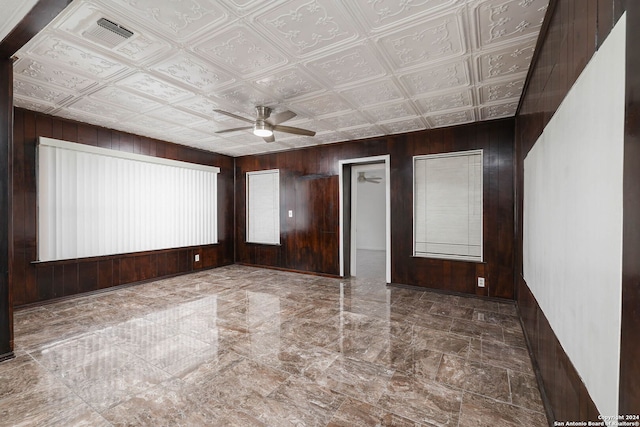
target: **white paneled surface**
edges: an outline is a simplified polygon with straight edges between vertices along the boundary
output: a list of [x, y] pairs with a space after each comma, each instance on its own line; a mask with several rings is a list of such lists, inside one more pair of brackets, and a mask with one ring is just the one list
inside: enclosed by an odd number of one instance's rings
[[620, 340], [622, 293], [622, 269], [623, 167], [625, 104], [625, 36], [626, 16], [623, 16], [583, 71], [527, 156], [524, 165], [524, 208], [523, 275], [559, 340], [586, 386], [600, 413], [607, 416], [618, 416]]
[[38, 149], [38, 249], [39, 261], [79, 258], [217, 243], [217, 178], [218, 168], [150, 157], [44, 138], [40, 138]]
[[279, 169], [251, 172], [247, 172], [246, 178], [247, 208], [246, 241], [251, 243], [272, 244], [280, 244], [280, 192]]
[[0, 0], [0, 8], [3, 12], [3, 16], [0, 19], [0, 40], [4, 39], [23, 18], [32, 8], [36, 4], [38, 0]]
[[483, 222], [482, 171], [482, 150], [471, 151], [414, 157], [414, 256], [482, 261], [482, 226]]
[[[514, 116], [548, 0], [372, 0], [368, 1], [290, 0], [263, 1], [253, 0], [75, 0], [51, 24], [15, 54], [15, 106], [236, 156], [287, 149]], [[289, 109], [299, 116], [285, 124], [315, 130], [316, 137], [299, 137], [276, 132], [276, 143], [267, 144], [247, 130], [216, 135], [215, 131], [242, 126], [243, 122], [213, 113], [216, 108], [252, 118], [255, 105], [268, 105], [277, 113]], [[113, 47], [88, 34], [102, 16], [132, 31], [134, 35]]]

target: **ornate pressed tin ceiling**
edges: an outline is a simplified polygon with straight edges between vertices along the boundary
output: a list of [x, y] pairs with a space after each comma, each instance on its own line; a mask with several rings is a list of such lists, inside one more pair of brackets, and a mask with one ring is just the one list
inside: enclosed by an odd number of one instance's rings
[[[549, 0], [200, 0], [75, 0], [43, 31], [16, 53], [14, 90], [16, 106], [234, 156], [240, 156], [514, 116]], [[271, 106], [276, 113], [288, 109], [299, 115], [286, 124], [317, 131], [315, 138], [275, 132], [276, 142], [268, 144], [248, 130], [215, 135], [215, 131], [246, 124], [213, 111], [220, 108], [253, 119], [255, 105]], [[105, 18], [135, 33], [112, 48], [92, 35], [98, 19]]]

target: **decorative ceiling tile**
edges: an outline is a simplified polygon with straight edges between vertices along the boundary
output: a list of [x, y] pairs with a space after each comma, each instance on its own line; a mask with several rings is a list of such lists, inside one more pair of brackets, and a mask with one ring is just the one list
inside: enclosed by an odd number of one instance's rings
[[395, 69], [403, 69], [421, 65], [428, 61], [443, 60], [464, 54], [466, 49], [464, 40], [463, 25], [462, 21], [461, 8], [458, 12], [447, 15], [403, 29], [395, 33], [381, 37], [378, 41], [378, 45], [387, 56]]
[[523, 75], [520, 79], [497, 82], [481, 86], [479, 89], [480, 99], [481, 104], [489, 103], [514, 98], [519, 99], [523, 89], [526, 76]]
[[538, 33], [545, 15], [550, 0], [487, 0], [485, 1], [475, 1], [474, 14], [476, 22], [478, 43], [480, 47], [483, 47]]
[[243, 77], [249, 77], [272, 70], [277, 67], [285, 65], [288, 61], [263, 38], [245, 27], [235, 26], [203, 41], [195, 47], [195, 51], [214, 62], [223, 66]]
[[265, 94], [249, 85], [238, 85], [219, 91], [215, 91], [215, 97], [223, 101], [227, 104], [234, 107], [239, 113], [239, 115], [253, 117], [255, 113], [254, 112], [255, 106], [272, 106], [276, 103], [273, 97]]
[[479, 71], [479, 80], [484, 81], [490, 79], [526, 72], [532, 59], [535, 47], [535, 38], [531, 38], [526, 45], [519, 44], [511, 45], [504, 48], [484, 53], [478, 56], [477, 60]]
[[157, 118], [161, 120], [165, 120], [170, 121], [177, 124], [185, 126], [191, 126], [202, 123], [205, 119], [199, 116], [194, 115], [169, 106], [149, 112], [149, 116]]
[[342, 94], [346, 99], [359, 108], [395, 100], [403, 99], [404, 97], [398, 88], [392, 80], [383, 80], [369, 83], [359, 87], [343, 91]]
[[160, 79], [150, 75], [142, 73], [136, 73], [117, 82], [116, 85], [165, 101], [169, 102], [178, 100], [186, 96], [191, 95], [189, 91], [179, 88]]
[[140, 112], [148, 111], [149, 110], [160, 107], [162, 104], [147, 98], [138, 95], [129, 91], [113, 86], [106, 86], [91, 94], [89, 97], [100, 101], [109, 103], [113, 106], [124, 106], [124, 108]]
[[452, 63], [444, 64], [434, 67], [400, 76], [399, 79], [406, 89], [409, 94], [413, 97], [422, 95], [441, 90], [449, 89], [462, 86], [467, 86], [471, 84], [470, 78], [466, 61], [460, 61]]
[[487, 120], [514, 116], [517, 110], [518, 102], [508, 102], [506, 103], [483, 106], [480, 110], [480, 114], [481, 120]]
[[381, 77], [386, 74], [384, 69], [375, 56], [365, 45], [358, 45], [304, 64], [318, 75], [324, 77], [333, 86], [339, 86], [355, 82], [359, 82]]
[[402, 101], [400, 102], [395, 102], [374, 107], [362, 110], [367, 114], [373, 118], [377, 122], [396, 120], [400, 118], [407, 118], [416, 116], [417, 114], [410, 101]]
[[140, 128], [152, 129], [155, 132], [165, 132], [170, 131], [175, 128], [177, 125], [164, 119], [159, 119], [146, 115], [139, 115], [130, 118], [129, 122]]
[[341, 132], [349, 136], [350, 139], [362, 139], [384, 135], [385, 133], [381, 128], [375, 125], [367, 125], [354, 128], [341, 130]]
[[356, 127], [361, 125], [368, 124], [368, 120], [359, 112], [353, 112], [348, 114], [340, 114], [332, 116], [327, 117], [323, 117], [319, 120], [322, 124], [330, 129], [336, 129], [349, 128]]
[[413, 119], [390, 122], [388, 122], [380, 125], [387, 131], [388, 134], [394, 134], [403, 133], [421, 130], [425, 129], [426, 127], [422, 121], [418, 118], [413, 118]]
[[199, 90], [204, 90], [233, 83], [235, 79], [232, 75], [216, 69], [211, 64], [185, 52], [180, 53], [164, 60], [150, 67], [151, 70], [156, 71], [180, 83], [185, 84]]
[[466, 110], [449, 112], [441, 114], [438, 114], [427, 117], [427, 120], [432, 128], [451, 126], [456, 125], [473, 122], [475, 119], [475, 113], [473, 109], [468, 109]]
[[47, 64], [30, 59], [20, 59], [14, 65], [14, 77], [27, 77], [69, 90], [76, 92], [81, 92], [98, 84], [97, 80], [69, 71], [54, 64]]
[[[114, 76], [127, 70], [129, 68], [117, 60], [92, 50], [91, 48], [80, 46], [64, 40], [56, 36], [49, 36], [38, 40], [39, 42], [32, 47], [28, 52], [37, 61], [47, 62], [51, 61], [71, 67], [75, 70], [81, 70], [93, 76], [106, 79]], [[46, 58], [44, 61], [41, 58]]]
[[293, 0], [282, 4], [256, 18], [256, 22], [262, 26], [282, 47], [296, 56], [301, 57], [357, 39], [359, 36], [351, 24], [351, 19], [339, 6], [339, 2], [331, 2], [316, 0]]
[[75, 121], [88, 123], [99, 126], [104, 126], [114, 128], [114, 123], [119, 123], [111, 119], [106, 119], [102, 117], [98, 116], [94, 116], [85, 112], [63, 108], [59, 110], [55, 113], [56, 116], [61, 117]]
[[160, 2], [156, 0], [98, 0], [102, 3], [114, 7], [123, 12], [128, 12], [134, 19], [144, 21], [155, 30], [173, 39], [183, 41], [211, 28], [216, 28], [226, 23], [229, 18], [228, 13], [213, 0], [171, 0]]
[[[509, 116], [514, 114], [548, 0], [219, 0], [74, 0], [59, 16], [15, 54], [14, 71], [16, 106], [230, 155], [242, 155], [363, 138]], [[213, 111], [220, 109], [254, 119], [256, 104], [272, 107], [275, 113], [289, 109], [299, 115], [286, 124], [317, 131], [316, 137], [304, 137], [278, 132], [276, 144], [267, 144], [249, 131], [215, 134], [218, 130], [242, 126], [247, 123]], [[134, 32], [129, 39], [109, 45], [94, 32], [98, 17], [104, 17]]]
[[268, 92], [283, 100], [315, 93], [322, 91], [323, 88], [302, 70], [297, 67], [293, 67], [279, 71], [275, 71], [268, 76], [254, 81], [254, 83]]
[[314, 140], [318, 144], [327, 144], [344, 141], [348, 140], [348, 136], [339, 132], [333, 131], [328, 131], [330, 132], [325, 132], [317, 134], [314, 138], [309, 138], [309, 140]]
[[[162, 51], [170, 50], [171, 44], [162, 41], [157, 37], [151, 35], [142, 25], [113, 10], [109, 10], [88, 0], [77, 0], [70, 5], [69, 13], [62, 15], [62, 19], [57, 19], [52, 27], [66, 37], [75, 38], [87, 44], [91, 44], [99, 50], [111, 51], [133, 61], [141, 61]], [[134, 34], [128, 38], [122, 38], [121, 42], [115, 46], [94, 35], [98, 28], [97, 21], [104, 18], [125, 28]]]
[[44, 103], [21, 97], [17, 94], [14, 94], [14, 106], [16, 107], [38, 112], [49, 113], [53, 111], [54, 109], [53, 105]]
[[316, 116], [343, 111], [347, 111], [352, 108], [341, 98], [336, 93], [330, 92], [312, 98], [294, 102], [290, 105], [296, 112], [299, 110], [305, 111], [312, 116]]
[[400, 24], [406, 25], [406, 23], [428, 14], [432, 14], [445, 8], [460, 3], [460, 0], [412, 0], [396, 1], [392, 2], [383, 0], [370, 0], [368, 1], [352, 2], [357, 8], [355, 10], [358, 16], [363, 20], [370, 31], [378, 31], [396, 27]]
[[186, 128], [181, 128], [172, 132], [172, 136], [173, 136], [177, 139], [185, 142], [209, 140], [214, 136], [197, 130]]
[[250, 13], [258, 9], [256, 8], [267, 6], [270, 0], [222, 0], [222, 2], [226, 4], [228, 8], [238, 15], [242, 16]]
[[196, 96], [177, 103], [173, 104], [178, 107], [190, 110], [194, 112], [199, 113], [206, 116], [210, 116], [213, 114], [213, 110], [223, 108], [220, 104], [202, 96]]
[[80, 112], [77, 114], [85, 114], [85, 113], [116, 121], [124, 121], [136, 113], [122, 109], [115, 109], [108, 105], [91, 99], [92, 98], [81, 98], [68, 105], [66, 108]]
[[415, 101], [423, 115], [429, 115], [435, 112], [456, 109], [473, 106], [473, 100], [470, 88], [464, 90], [441, 94], [427, 98], [417, 99]]
[[18, 95], [24, 98], [30, 99], [36, 102], [41, 102], [53, 104], [63, 104], [74, 96], [72, 93], [56, 87], [50, 86], [44, 83], [36, 83], [18, 77], [14, 79], [14, 94]]

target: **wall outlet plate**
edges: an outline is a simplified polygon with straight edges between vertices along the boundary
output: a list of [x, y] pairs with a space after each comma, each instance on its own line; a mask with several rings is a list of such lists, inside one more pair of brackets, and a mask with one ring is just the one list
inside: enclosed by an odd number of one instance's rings
[[199, 262], [200, 260], [200, 256], [199, 254], [195, 254], [194, 261], [195, 262]]
[[478, 287], [482, 287], [481, 288], [485, 287], [485, 279], [482, 277], [478, 277]]

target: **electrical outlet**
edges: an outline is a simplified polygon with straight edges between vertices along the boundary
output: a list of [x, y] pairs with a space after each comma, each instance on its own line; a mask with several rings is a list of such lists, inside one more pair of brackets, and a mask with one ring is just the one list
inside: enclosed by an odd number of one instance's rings
[[200, 260], [200, 256], [199, 254], [195, 254], [194, 260], [195, 262], [199, 262]]
[[485, 279], [482, 277], [478, 277], [478, 287], [482, 288], [485, 287]]
[[293, 217], [293, 212], [294, 211], [290, 210], [288, 212], [288, 217], [291, 218]]

